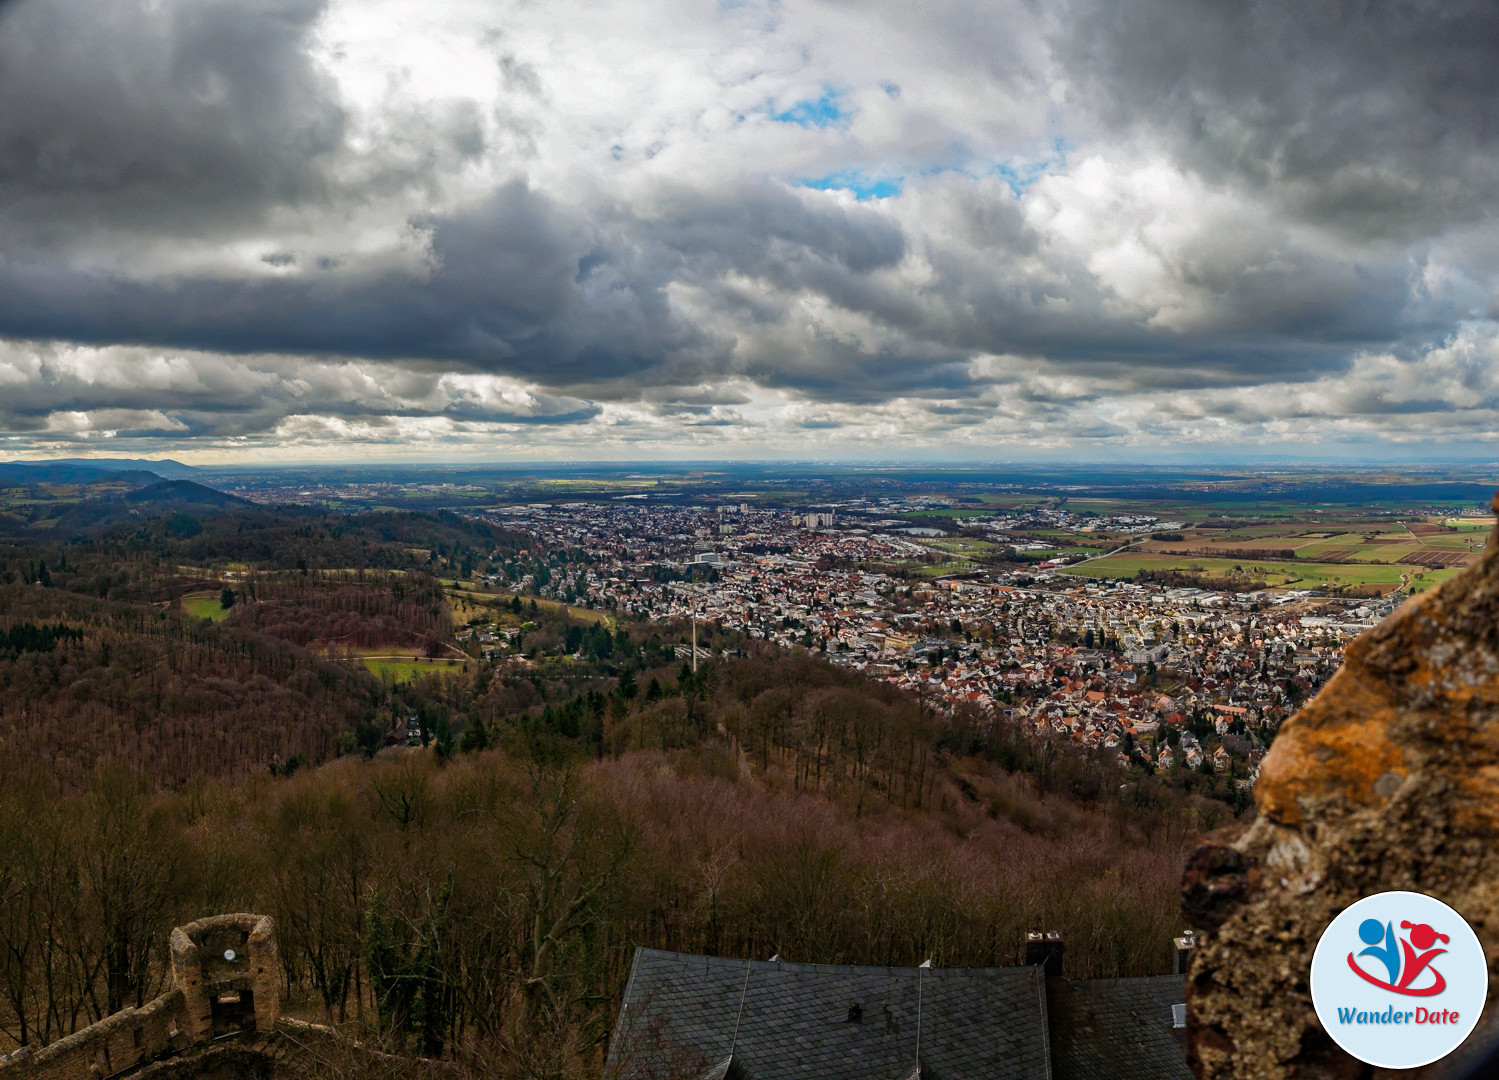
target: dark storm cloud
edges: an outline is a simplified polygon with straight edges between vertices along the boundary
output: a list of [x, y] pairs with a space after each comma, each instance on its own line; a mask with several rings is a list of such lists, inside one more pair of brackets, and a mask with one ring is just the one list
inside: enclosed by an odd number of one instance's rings
[[143, 425], [187, 435], [242, 436], [268, 432], [288, 415], [309, 413], [371, 423], [381, 418], [439, 417], [455, 423], [571, 426], [598, 416], [599, 406], [568, 396], [531, 391], [511, 381], [488, 376], [414, 371], [400, 364], [356, 363], [270, 355], [238, 357], [115, 347], [98, 349], [60, 344], [19, 346], [0, 342], [0, 427], [19, 432], [81, 425], [127, 429]]
[[1383, 237], [1408, 240], [1485, 216], [1499, 185], [1499, 6], [1484, 0], [1264, 0], [1247, 3], [1201, 3], [1196, 0], [1100, 0], [1071, 7], [1058, 46], [1082, 105], [1110, 124], [1134, 124], [1167, 135], [1187, 161], [1210, 176], [1249, 182], [1309, 219], [1338, 227], [1359, 240]]
[[431, 266], [423, 273], [407, 269], [249, 278], [219, 274], [181, 275], [164, 281], [97, 272], [81, 272], [41, 260], [9, 259], [0, 268], [0, 333], [21, 337], [164, 344], [238, 352], [273, 351], [354, 355], [470, 358], [481, 364], [507, 362], [524, 369], [528, 355], [539, 366], [559, 359], [569, 318], [583, 313], [577, 266], [588, 244], [554, 216], [550, 204], [522, 185], [510, 184], [470, 212], [444, 219], [423, 218], [414, 223], [431, 231]]
[[[651, 169], [620, 182], [612, 165], [521, 167], [544, 156], [556, 74], [500, 29], [485, 38], [504, 98], [490, 108], [467, 100], [350, 102], [316, 54], [328, 0], [18, 1], [0, 8], [0, 338], [190, 349], [200, 385], [145, 386], [52, 373], [17, 387], [0, 428], [40, 431], [53, 413], [119, 412], [120, 428], [220, 435], [272, 429], [283, 416], [320, 410], [343, 417], [440, 415], [459, 422], [582, 423], [600, 414], [595, 401], [634, 401], [685, 426], [732, 426], [747, 383], [832, 407], [921, 399], [932, 423], [974, 426], [1003, 406], [1064, 422], [1066, 409], [1116, 395], [1223, 392], [1342, 376], [1369, 350], [1414, 361], [1492, 306], [1499, 242], [1484, 231], [1499, 184], [1499, 6], [1427, 2], [1200, 3], [1195, 0], [1076, 0], [1049, 13], [1045, 45], [1007, 44], [1025, 78], [982, 100], [1054, 94], [1058, 138], [1030, 171], [981, 158], [955, 131], [902, 133], [941, 164], [907, 169], [897, 198], [869, 200], [794, 187], [830, 145], [880, 166], [880, 146], [859, 146], [857, 92], [847, 92], [847, 122], [823, 129], [738, 113], [724, 131], [757, 130], [793, 167]], [[931, 51], [984, 52], [1000, 17], [960, 3], [917, 29]], [[296, 371], [346, 358], [375, 362], [383, 387], [299, 389]], [[553, 392], [523, 404], [435, 382], [448, 372], [513, 376]], [[1370, 416], [1422, 412], [1429, 402], [1366, 391], [1339, 399]], [[651, 121], [647, 160], [685, 138], [667, 120]], [[899, 104], [944, 97], [903, 76]], [[1218, 404], [1223, 419], [1261, 415], [1259, 404]], [[801, 427], [850, 426], [830, 408]], [[212, 364], [211, 354], [259, 357], [254, 365]], [[1090, 438], [1118, 427], [1089, 421]]]
[[793, 284], [795, 269], [807, 267], [857, 275], [896, 265], [904, 253], [904, 237], [895, 226], [874, 210], [810, 203], [776, 185], [747, 184], [731, 190], [698, 191], [684, 186], [667, 189], [659, 196], [667, 205], [665, 212], [639, 223], [651, 240], [702, 271], [733, 269], [758, 276], [781, 277], [780, 284]]
[[[782, 285], [841, 289], [861, 275], [900, 258], [901, 233], [876, 214], [807, 204], [780, 187], [759, 186], [733, 192], [731, 202], [715, 203], [688, 192], [673, 193], [670, 217], [647, 222], [626, 214], [600, 227], [583, 222], [547, 197], [516, 181], [463, 213], [417, 218], [412, 224], [429, 235], [429, 269], [244, 278], [206, 275], [146, 282], [104, 273], [82, 273], [42, 260], [0, 260], [0, 335], [173, 345], [238, 352], [281, 352], [427, 359], [565, 384], [628, 380], [681, 356], [708, 367], [709, 340], [671, 315], [663, 289], [675, 276], [713, 278], [728, 270], [773, 278]], [[272, 264], [291, 265], [287, 252], [269, 253]]]
[[167, 235], [217, 233], [253, 221], [270, 208], [323, 196], [321, 165], [341, 145], [345, 121], [330, 81], [318, 72], [306, 51], [308, 31], [323, 9], [324, 0], [176, 0], [94, 3], [87, 0], [21, 0], [0, 7], [0, 227], [14, 240], [67, 246], [100, 229]]

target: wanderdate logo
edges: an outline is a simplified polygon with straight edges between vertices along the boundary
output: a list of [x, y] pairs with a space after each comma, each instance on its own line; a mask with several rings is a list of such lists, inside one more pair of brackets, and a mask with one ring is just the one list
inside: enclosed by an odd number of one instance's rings
[[1314, 954], [1311, 970], [1311, 996], [1320, 1021], [1336, 1042], [1353, 1056], [1377, 1067], [1399, 1069], [1418, 1067], [1440, 1059], [1458, 1047], [1472, 1031], [1486, 1002], [1488, 974], [1483, 948], [1469, 925], [1455, 910], [1435, 898], [1412, 892], [1389, 892], [1366, 897], [1339, 914], [1325, 930]]
[[1383, 965], [1387, 980], [1377, 977], [1360, 965], [1353, 952], [1348, 953], [1347, 961], [1351, 969], [1373, 985], [1403, 995], [1426, 997], [1442, 993], [1446, 986], [1446, 980], [1431, 962], [1447, 949], [1432, 947], [1439, 939], [1444, 945], [1450, 943], [1450, 937], [1427, 924], [1402, 920], [1400, 926], [1409, 936], [1396, 939], [1393, 923], [1371, 918], [1360, 923], [1358, 936], [1367, 947], [1357, 953], [1357, 958], [1372, 957]]

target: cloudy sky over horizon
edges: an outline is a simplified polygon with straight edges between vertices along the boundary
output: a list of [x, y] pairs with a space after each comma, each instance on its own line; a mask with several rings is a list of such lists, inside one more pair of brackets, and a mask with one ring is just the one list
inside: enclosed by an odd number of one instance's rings
[[517, 0], [0, 0], [0, 456], [166, 453], [188, 461], [567, 458], [1130, 458], [1162, 453], [1350, 454], [1499, 453], [1499, 6], [1450, 0], [1205, 3], [1200, 0], [860, 0]]

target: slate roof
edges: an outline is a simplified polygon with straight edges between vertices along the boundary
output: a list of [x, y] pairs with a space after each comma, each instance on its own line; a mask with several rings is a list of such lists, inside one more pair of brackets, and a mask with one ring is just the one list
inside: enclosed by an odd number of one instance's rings
[[1186, 1063], [1185, 1029], [1173, 1028], [1172, 1006], [1185, 1002], [1185, 977], [1180, 975], [1099, 980], [1072, 980], [1057, 978], [1048, 980], [1048, 1009], [1051, 1034], [1053, 1077], [1060, 1080], [1193, 1080]]
[[1045, 979], [1040, 968], [928, 969], [832, 966], [736, 960], [639, 949], [609, 1054], [609, 1075], [624, 1080], [660, 1080], [713, 1073], [737, 1080], [905, 1080], [917, 1064], [918, 994], [920, 1014], [920, 1077], [924, 1080], [1050, 1080]]

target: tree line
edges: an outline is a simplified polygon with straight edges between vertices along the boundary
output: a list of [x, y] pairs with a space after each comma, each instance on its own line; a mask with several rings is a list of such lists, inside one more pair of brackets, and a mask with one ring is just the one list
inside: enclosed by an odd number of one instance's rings
[[466, 732], [482, 722], [489, 745], [447, 750], [403, 746], [274, 777], [267, 771], [161, 789], [127, 768], [99, 767], [72, 789], [15, 768], [0, 788], [0, 1028], [14, 1041], [49, 1042], [123, 1005], [147, 1000], [164, 985], [169, 927], [214, 912], [254, 909], [277, 918], [288, 1010], [335, 1023], [400, 1053], [450, 1058], [489, 1076], [596, 1076], [636, 946], [829, 963], [983, 966], [1020, 963], [1025, 930], [1058, 929], [1066, 933], [1071, 976], [1149, 975], [1169, 970], [1179, 859], [1192, 829], [1210, 826], [1211, 805], [1168, 790], [1120, 795], [1117, 776], [1066, 747], [1037, 747], [964, 721], [944, 725], [917, 703], [830, 667], [786, 658], [752, 657], [666, 674], [487, 719], [479, 699], [430, 700]]

